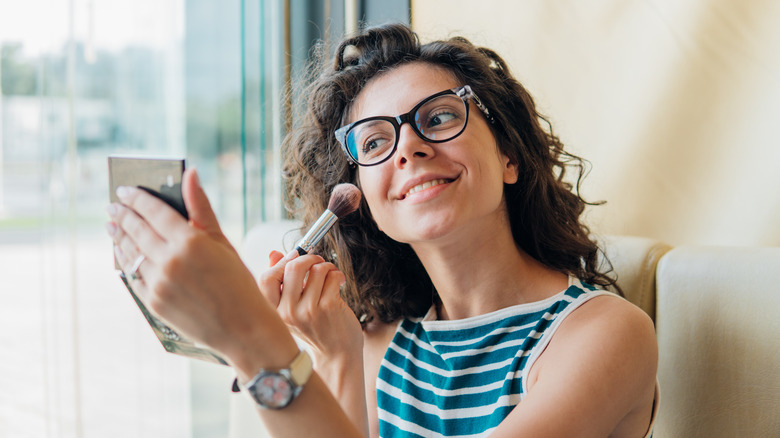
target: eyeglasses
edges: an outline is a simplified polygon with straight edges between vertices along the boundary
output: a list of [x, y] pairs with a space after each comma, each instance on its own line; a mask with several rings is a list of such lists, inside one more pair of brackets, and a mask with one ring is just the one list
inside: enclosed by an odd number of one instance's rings
[[454, 139], [466, 129], [469, 112], [469, 98], [481, 110], [490, 123], [495, 123], [493, 118], [468, 84], [459, 87], [437, 93], [422, 100], [407, 113], [395, 117], [383, 116], [370, 117], [351, 123], [336, 130], [335, 135], [345, 153], [351, 161], [361, 166], [373, 166], [383, 163], [393, 155], [397, 148], [402, 124], [409, 123], [416, 135], [427, 142], [440, 143]]

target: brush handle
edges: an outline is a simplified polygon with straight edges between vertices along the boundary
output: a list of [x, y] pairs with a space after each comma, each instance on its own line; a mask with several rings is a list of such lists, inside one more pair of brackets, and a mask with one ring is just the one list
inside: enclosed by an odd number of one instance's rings
[[326, 209], [323, 213], [298, 243], [296, 249], [300, 255], [305, 255], [324, 237], [333, 225], [337, 221], [338, 217], [329, 210]]

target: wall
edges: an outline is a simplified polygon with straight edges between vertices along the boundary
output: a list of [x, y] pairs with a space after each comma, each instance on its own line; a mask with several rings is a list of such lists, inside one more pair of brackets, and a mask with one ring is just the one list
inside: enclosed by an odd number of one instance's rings
[[594, 166], [582, 189], [588, 200], [607, 200], [607, 205], [588, 209], [586, 220], [597, 233], [638, 235], [656, 238], [671, 244], [739, 245], [780, 246], [780, 26], [780, 2], [769, 0], [742, 2], [738, 0], [654, 0], [642, 1], [604, 0], [497, 0], [477, 2], [462, 0], [428, 0], [412, 2], [412, 24], [424, 41], [461, 34], [476, 43], [493, 48], [506, 58], [514, 74], [526, 85], [569, 149], [591, 161]]

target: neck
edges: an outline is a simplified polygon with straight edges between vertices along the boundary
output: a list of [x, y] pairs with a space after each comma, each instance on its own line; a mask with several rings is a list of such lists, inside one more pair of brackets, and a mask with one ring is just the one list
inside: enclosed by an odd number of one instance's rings
[[516, 246], [507, 222], [506, 226], [492, 227], [482, 227], [478, 230], [465, 230], [456, 237], [443, 242], [430, 242], [412, 245], [432, 280], [441, 300], [441, 305], [438, 311], [438, 319], [460, 319], [483, 314], [514, 305], [541, 300], [565, 289], [568, 280], [565, 275], [549, 269]]

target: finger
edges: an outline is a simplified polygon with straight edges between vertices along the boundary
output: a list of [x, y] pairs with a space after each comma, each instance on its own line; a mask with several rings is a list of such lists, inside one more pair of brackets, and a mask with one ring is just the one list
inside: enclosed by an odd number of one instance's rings
[[160, 257], [164, 255], [166, 241], [147, 222], [134, 211], [127, 207], [121, 204], [111, 204], [107, 209], [111, 217], [116, 228], [113, 230], [112, 238], [116, 245], [120, 246], [123, 250], [131, 245], [138, 248], [143, 253], [152, 259], [158, 261]]
[[[120, 262], [124, 273], [130, 278], [135, 271], [137, 277], [142, 278], [152, 270], [151, 267], [154, 262], [153, 260], [147, 257], [128, 239], [123, 239], [121, 244], [115, 246], [124, 256], [124, 260]], [[139, 258], [143, 255], [143, 259]]]
[[282, 283], [285, 276], [285, 269], [287, 264], [298, 257], [297, 251], [293, 251], [282, 258], [274, 265], [260, 274], [257, 282], [262, 294], [270, 303], [274, 308], [278, 307], [281, 298], [282, 290]]
[[303, 292], [304, 284], [311, 268], [316, 264], [325, 261], [318, 255], [307, 254], [307, 255], [298, 257], [286, 263], [284, 271], [284, 279], [282, 285], [282, 290], [281, 299], [278, 307], [289, 310], [293, 309], [297, 306]]
[[138, 261], [142, 253], [130, 238], [120, 239], [120, 243], [114, 243], [114, 249], [117, 260], [123, 272], [130, 276], [133, 271], [140, 272], [140, 267], [143, 265], [148, 265], [153, 262], [144, 256], [143, 261], [138, 264], [138, 269], [135, 269]]
[[343, 302], [343, 300], [340, 293], [341, 287], [346, 281], [346, 276], [340, 270], [333, 270], [328, 273], [323, 286], [323, 291], [320, 298], [320, 306], [324, 308], [330, 308], [333, 303], [338, 302]]
[[177, 230], [181, 230], [187, 226], [187, 222], [177, 211], [162, 200], [144, 190], [134, 187], [122, 186], [117, 188], [116, 194], [122, 204], [135, 212], [137, 216], [144, 218], [159, 235], [164, 236], [172, 236]]
[[199, 177], [195, 169], [186, 169], [182, 177], [182, 193], [185, 205], [192, 225], [211, 234], [223, 237], [217, 218], [211, 206], [207, 196], [200, 183]]
[[315, 309], [319, 306], [320, 300], [323, 293], [323, 288], [330, 272], [337, 270], [336, 266], [331, 263], [320, 263], [313, 266], [309, 271], [300, 300], [300, 307], [306, 308]]
[[[149, 275], [151, 261], [139, 257], [139, 253], [132, 251], [126, 251], [115, 245], [114, 250], [115, 257], [125, 276], [126, 281], [133, 283], [132, 289], [133, 293], [141, 299], [146, 300], [147, 294], [145, 275]], [[135, 268], [135, 275], [132, 274]]]
[[117, 263], [123, 272], [124, 272], [126, 268], [130, 262], [127, 255], [122, 250], [118, 245], [114, 244], [113, 246], [114, 254], [116, 258]]
[[272, 267], [278, 263], [278, 262], [284, 258], [284, 256], [281, 252], [273, 250], [269, 255], [269, 266]]

